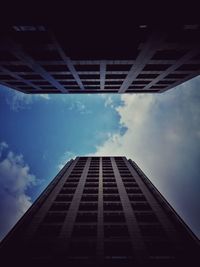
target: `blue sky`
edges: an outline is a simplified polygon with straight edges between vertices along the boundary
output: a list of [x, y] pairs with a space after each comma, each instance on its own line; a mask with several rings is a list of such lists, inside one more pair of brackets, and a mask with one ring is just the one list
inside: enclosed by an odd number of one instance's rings
[[4, 236], [22, 215], [65, 163], [69, 159], [78, 155], [121, 155], [134, 160], [141, 168], [196, 234], [200, 237], [200, 217], [199, 213], [200, 207], [199, 195], [200, 181], [199, 177], [200, 167], [200, 78], [198, 77], [162, 94], [114, 95], [27, 95], [0, 86], [0, 204], [0, 239]]

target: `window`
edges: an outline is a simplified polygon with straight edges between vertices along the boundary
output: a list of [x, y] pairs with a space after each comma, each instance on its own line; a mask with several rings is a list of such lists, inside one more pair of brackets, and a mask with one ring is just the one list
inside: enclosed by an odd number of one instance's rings
[[129, 234], [128, 229], [126, 225], [105, 225], [104, 228], [104, 234], [106, 238], [110, 238], [123, 237], [129, 237]]
[[133, 177], [132, 174], [128, 173], [122, 173], [121, 171], [120, 176], [123, 178], [132, 178]]
[[98, 201], [98, 195], [90, 194], [84, 194], [82, 197], [81, 201]]
[[84, 237], [95, 237], [97, 234], [97, 226], [95, 225], [75, 225], [73, 231], [72, 237], [79, 237], [77, 238]]
[[114, 178], [109, 178], [103, 177], [103, 182], [109, 182], [113, 183], [116, 182]]
[[98, 180], [99, 176], [99, 169], [92, 171], [89, 170], [88, 174], [87, 175], [88, 177], [93, 178]]
[[44, 219], [44, 222], [49, 223], [63, 223], [67, 214], [66, 212], [48, 212]]
[[174, 255], [174, 249], [172, 244], [168, 241], [146, 241], [145, 243], [147, 247], [148, 251], [150, 255], [159, 256], [167, 256]]
[[135, 179], [131, 176], [132, 177], [122, 177], [123, 182], [135, 182], [136, 183]]
[[92, 177], [94, 176], [90, 177], [87, 177], [86, 182], [91, 182], [98, 183], [99, 179], [95, 178]]
[[169, 74], [164, 78], [169, 79], [180, 79], [185, 78], [188, 74], [174, 73], [170, 74]]
[[183, 64], [183, 65], [175, 70], [180, 71], [195, 71], [200, 70], [200, 65], [198, 64]]
[[129, 196], [130, 201], [146, 201], [146, 199], [144, 195], [140, 194], [134, 194], [130, 195], [129, 193], [128, 197]]
[[104, 245], [105, 255], [108, 256], [114, 257], [119, 256], [131, 256], [132, 254], [132, 247], [131, 242], [119, 242], [115, 241], [111, 242], [112, 241], [108, 241], [104, 243]]
[[96, 252], [96, 246], [95, 242], [85, 241], [72, 241], [70, 244], [69, 251], [69, 255], [80, 256], [94, 256]]
[[136, 187], [137, 188], [134, 187], [132, 188], [126, 188], [127, 193], [130, 194], [142, 194], [142, 192], [138, 186], [138, 188]]
[[76, 177], [71, 178], [73, 177], [69, 177], [66, 182], [65, 184], [72, 183], [78, 183], [79, 181], [79, 179], [74, 178]]
[[114, 176], [115, 178], [114, 173], [103, 173], [103, 178], [114, 178]]
[[98, 188], [85, 188], [83, 192], [85, 194], [98, 194]]
[[129, 187], [133, 188], [134, 187], [138, 187], [137, 183], [133, 182], [124, 182], [124, 186], [128, 188]]
[[146, 213], [142, 212], [135, 212], [135, 215], [138, 222], [148, 222], [146, 223], [158, 222], [157, 216], [153, 213], [151, 212]]
[[120, 166], [118, 165], [119, 172], [120, 171], [129, 171], [129, 169], [125, 166], [127, 165], [122, 166], [124, 165]]
[[51, 207], [50, 206], [50, 211], [67, 211], [69, 209], [70, 203], [61, 203], [63, 202], [59, 203], [60, 202], [56, 203], [53, 203]]
[[97, 187], [98, 189], [98, 183], [88, 182], [86, 182], [85, 185], [85, 187], [89, 187], [87, 188], [92, 187]]
[[148, 211], [152, 210], [149, 204], [147, 203], [149, 202], [134, 202], [136, 203], [131, 203], [132, 207], [134, 211]]
[[120, 173], [120, 174], [122, 178], [124, 177], [125, 178], [129, 178], [133, 177], [131, 173]]
[[112, 166], [103, 166], [103, 171], [113, 171], [113, 170]]
[[120, 201], [120, 196], [116, 194], [115, 195], [113, 194], [108, 195], [110, 194], [105, 195], [105, 193], [103, 197], [104, 201]]
[[87, 177], [89, 179], [93, 178], [98, 180], [99, 174], [88, 174]]
[[121, 222], [125, 222], [125, 218], [124, 213], [120, 212], [116, 212], [108, 213], [110, 212], [105, 212], [104, 215], [104, 221], [107, 222], [118, 222], [116, 223]]
[[62, 186], [64, 187], [66, 187], [70, 188], [68, 187], [72, 188], [76, 188], [78, 184], [79, 183], [69, 182], [71, 183], [67, 182]]
[[104, 202], [104, 210], [107, 211], [122, 211], [123, 207], [122, 209], [122, 204], [119, 202]]
[[81, 176], [81, 174], [73, 174], [71, 173], [68, 178], [67, 180], [71, 180], [69, 179], [74, 178], [78, 180], [79, 180]]
[[64, 189], [63, 187], [59, 193], [62, 194], [73, 194], [75, 192], [76, 188], [68, 188], [64, 187]]
[[98, 208], [98, 203], [96, 202], [97, 203], [91, 202], [81, 202], [79, 208], [80, 211], [91, 211], [95, 210], [95, 212]]
[[117, 187], [117, 186], [116, 182], [111, 183], [109, 182], [103, 182], [103, 187], [108, 187], [106, 188], [110, 187], [109, 188]]
[[44, 223], [40, 225], [37, 230], [36, 235], [41, 236], [49, 237], [50, 236], [57, 236], [60, 232], [62, 225], [54, 224], [44, 224]]
[[76, 175], [79, 176], [77, 175], [81, 176], [82, 172], [82, 171], [74, 169], [71, 173], [71, 175]]
[[103, 191], [104, 194], [118, 194], [118, 189], [116, 188], [104, 188]]
[[165, 70], [171, 66], [168, 64], [148, 64], [144, 67], [143, 71], [160, 71]]
[[140, 230], [143, 236], [147, 236], [160, 237], [165, 237], [166, 239], [166, 234], [162, 226], [158, 224], [149, 224], [147, 225], [139, 225]]
[[132, 65], [128, 64], [111, 64], [113, 65], [108, 64], [107, 67], [107, 71], [129, 71]]
[[138, 79], [144, 79], [142, 78], [147, 79], [153, 79], [157, 77], [159, 75], [157, 74], [139, 74], [137, 78]]
[[55, 201], [62, 202], [71, 201], [73, 197], [73, 195], [68, 195], [70, 194], [66, 195], [68, 194], [60, 194], [56, 197]]
[[88, 212], [87, 214], [87, 212], [83, 212], [82, 214], [82, 212], [78, 212], [76, 220], [76, 222], [83, 222], [87, 223], [92, 222], [97, 222], [97, 213]]

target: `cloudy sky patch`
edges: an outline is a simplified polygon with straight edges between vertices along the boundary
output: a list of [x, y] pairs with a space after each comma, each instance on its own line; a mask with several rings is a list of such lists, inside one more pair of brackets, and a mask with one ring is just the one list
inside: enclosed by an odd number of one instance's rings
[[[122, 155], [135, 161], [196, 234], [200, 237], [200, 217], [199, 213], [200, 207], [199, 195], [200, 181], [199, 177], [200, 167], [200, 78], [198, 77], [162, 94], [140, 94], [130, 95], [126, 94], [108, 95], [69, 95], [33, 96], [29, 98], [25, 95], [0, 87], [0, 138], [2, 142], [0, 146], [0, 177], [1, 181], [0, 202], [0, 215], [3, 221], [0, 226], [0, 232], [5, 234], [37, 197], [53, 178], [66, 161], [78, 155]], [[11, 222], [6, 226], [6, 221]]]
[[[32, 204], [31, 197], [28, 195], [26, 193], [27, 188], [36, 185], [36, 177], [32, 174], [30, 172], [29, 166], [25, 163], [22, 155], [18, 155], [11, 151], [7, 150], [5, 158], [0, 157], [0, 213], [1, 217], [0, 224], [0, 240]], [[5, 146], [5, 142], [2, 142], [1, 145], [3, 144], [5, 149], [9, 146]]]

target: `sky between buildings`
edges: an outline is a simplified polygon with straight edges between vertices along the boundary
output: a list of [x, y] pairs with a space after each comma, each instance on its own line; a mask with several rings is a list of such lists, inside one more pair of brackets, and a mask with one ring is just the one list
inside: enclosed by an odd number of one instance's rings
[[200, 236], [200, 199], [199, 195], [200, 183], [200, 76], [162, 94], [88, 95], [26, 95], [0, 86], [0, 239], [2, 239], [67, 161], [79, 155], [92, 156], [116, 155], [125, 156], [135, 161], [199, 238]]

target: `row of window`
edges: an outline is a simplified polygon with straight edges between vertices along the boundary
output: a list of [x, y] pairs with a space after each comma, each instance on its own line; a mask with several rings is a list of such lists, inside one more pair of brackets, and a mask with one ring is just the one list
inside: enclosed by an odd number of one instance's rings
[[[116, 181], [115, 179], [107, 178], [103, 178], [103, 186], [106, 187], [116, 187], [117, 185]], [[64, 183], [63, 188], [67, 189], [69, 187], [76, 187], [78, 185], [79, 181], [78, 179], [69, 179]], [[85, 187], [98, 187], [99, 180], [95, 178], [90, 178], [92, 179], [86, 179]], [[138, 184], [133, 180], [127, 179], [127, 178], [122, 180], [124, 184], [125, 187], [138, 187]]]
[[[144, 202], [131, 202], [132, 207], [134, 211], [150, 211], [152, 210], [150, 204], [149, 206], [148, 202], [142, 201]], [[66, 211], [69, 209], [70, 203], [71, 202], [54, 202], [50, 208], [50, 211]], [[80, 202], [79, 210], [82, 211], [88, 211], [97, 210], [98, 208], [98, 203], [97, 201], [95, 202]], [[122, 206], [121, 202], [117, 202], [104, 202], [103, 205], [104, 210], [114, 211], [117, 210], [122, 210]]]
[[[163, 228], [160, 224], [145, 224], [147, 225], [142, 224], [144, 225], [139, 225], [139, 229], [144, 239], [147, 244], [150, 240], [147, 238], [151, 236], [151, 241], [157, 242], [158, 240], [163, 241], [168, 241], [168, 239], [165, 232]], [[127, 225], [125, 224], [105, 224], [104, 227], [104, 238], [108, 239], [117, 238], [129, 238], [129, 234]], [[97, 224], [84, 225], [82, 224], [75, 223], [74, 227], [73, 228], [72, 237], [82, 238], [97, 237]], [[38, 229], [38, 234], [40, 234], [43, 236], [54, 236], [58, 235], [61, 230], [62, 226], [61, 224], [52, 224], [42, 223]]]
[[[117, 225], [113, 225], [111, 224], [109, 225], [104, 225], [104, 238], [109, 238], [122, 237], [126, 238], [129, 237], [129, 233], [126, 224]], [[97, 225], [89, 225], [75, 224], [74, 229], [73, 227], [73, 232], [72, 236], [75, 237], [81, 238], [82, 237], [96, 237], [97, 235]]]
[[[112, 189], [111, 189], [108, 187], [103, 190], [103, 200], [106, 201], [120, 201], [120, 195], [118, 194], [118, 190], [116, 187]], [[84, 189], [81, 201], [98, 201], [98, 189], [93, 189], [95, 188], [89, 189], [89, 187]], [[133, 189], [131, 195], [129, 192], [128, 196], [130, 201], [146, 201], [146, 199], [144, 195], [140, 193], [141, 192], [137, 189], [138, 190], [133, 191]], [[55, 199], [56, 202], [67, 202], [72, 201], [74, 194], [70, 193], [59, 193]], [[62, 191], [66, 189], [64, 189], [60, 190]], [[69, 189], [69, 188], [67, 189], [68, 191]], [[75, 190], [75, 188], [72, 189]]]
[[[103, 173], [114, 174], [114, 170], [110, 167], [103, 167], [102, 169]], [[123, 174], [123, 173], [129, 175], [127, 174], [131, 175], [131, 173], [127, 167], [125, 170], [124, 166], [123, 168], [118, 168], [119, 172]], [[93, 173], [95, 173], [99, 172], [100, 167], [99, 169], [99, 167], [92, 167], [94, 168], [89, 168], [88, 172], [92, 174]], [[76, 168], [72, 171], [77, 172], [79, 172], [83, 170], [81, 169], [76, 169]]]
[[[49, 211], [46, 215], [43, 221], [45, 223], [51, 223], [56, 224], [63, 223], [67, 215], [67, 210], [65, 211], [61, 210], [63, 211]], [[97, 211], [91, 211], [90, 209], [90, 212], [79, 210], [77, 214], [76, 221], [76, 223], [90, 223], [97, 222], [98, 216], [98, 215]], [[125, 217], [123, 212], [121, 211], [114, 211], [110, 212], [105, 210], [103, 214], [104, 214], [104, 222], [120, 223], [123, 222], [125, 223]], [[156, 216], [152, 211], [146, 212], [141, 212], [135, 211], [134, 213], [138, 223], [158, 223], [158, 220]], [[96, 208], [95, 206], [92, 207]]]
[[[124, 181], [124, 185], [126, 189], [127, 193], [140, 193], [142, 192], [139, 187], [137, 183], [133, 182], [130, 182]], [[117, 184], [116, 182], [112, 182], [103, 180], [103, 187], [106, 188], [117, 188]], [[98, 182], [87, 182], [86, 180], [85, 187], [86, 188], [98, 188], [99, 184]]]
[[[120, 240], [116, 241], [104, 241], [104, 256], [109, 256], [113, 258], [117, 257], [118, 258], [120, 259], [124, 257], [124, 256], [129, 257], [133, 256], [132, 246], [131, 241]], [[70, 246], [69, 251], [69, 255], [72, 256], [87, 256], [94, 256], [96, 253], [96, 242], [94, 241], [80, 241], [72, 240]], [[173, 256], [175, 253], [174, 249], [172, 245], [169, 241], [156, 241], [152, 242], [147, 242], [146, 245], [149, 255], [165, 256], [169, 256], [169, 255]]]
[[[105, 241], [104, 244], [104, 255], [107, 256], [129, 256], [127, 255], [131, 256], [132, 254], [132, 249], [131, 242], [129, 241], [124, 241], [118, 242], [112, 241], [114, 242], [109, 241]], [[72, 256], [95, 256], [96, 254], [96, 242], [92, 241], [80, 241], [72, 240], [70, 246], [69, 251], [69, 255]]]
[[[106, 175], [108, 176], [103, 176], [103, 181], [106, 182], [113, 182], [115, 183], [116, 181], [115, 176]], [[86, 180], [86, 182], [94, 182], [98, 183], [99, 181], [99, 176], [97, 176], [91, 175], [93, 176], [88, 176]], [[68, 183], [73, 183], [77, 182], [78, 183], [80, 179], [76, 177], [70, 177], [66, 180], [65, 185], [66, 187]], [[132, 182], [136, 183], [135, 179], [131, 177], [125, 176], [126, 177], [122, 177], [122, 181], [125, 182]]]

